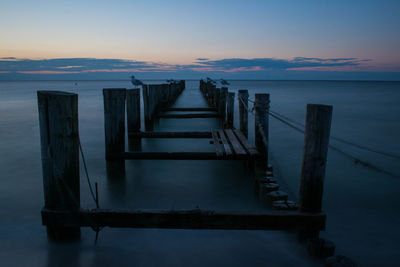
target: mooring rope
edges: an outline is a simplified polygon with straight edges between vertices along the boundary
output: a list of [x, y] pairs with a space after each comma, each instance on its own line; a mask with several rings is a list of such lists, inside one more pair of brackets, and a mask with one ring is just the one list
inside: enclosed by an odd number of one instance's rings
[[[381, 172], [393, 177], [400, 178], [399, 176], [370, 163], [354, 156], [333, 145], [329, 144], [329, 148], [351, 159], [355, 164], [359, 164], [363, 166], [378, 172]], [[305, 135], [304, 125], [278, 113], [267, 109], [267, 113], [272, 117], [289, 127]], [[394, 158], [400, 158], [400, 156], [390, 153], [374, 149], [361, 145], [333, 136], [330, 136], [331, 139], [341, 142], [345, 144], [353, 146], [363, 150]], [[249, 102], [253, 103], [253, 107], [251, 110], [246, 104], [241, 97], [238, 97], [248, 111], [254, 115], [254, 107], [256, 104], [254, 100], [248, 99]], [[261, 125], [258, 126], [261, 127]]]
[[[80, 149], [82, 160], [83, 163], [86, 176], [92, 198], [94, 200], [96, 207], [96, 209], [99, 209], [99, 205], [98, 192], [97, 183], [95, 183], [96, 189], [96, 196], [93, 190], [92, 185], [88, 171], [84, 154], [79, 136], [78, 137], [79, 149]], [[98, 225], [93, 221], [93, 223], [91, 227], [94, 232], [96, 233], [95, 236], [94, 244], [97, 245], [100, 231], [105, 227], [96, 226]]]
[[96, 208], [99, 208], [99, 204], [98, 199], [95, 195], [93, 190], [89, 175], [88, 171], [84, 154], [81, 143], [80, 138], [78, 135], [79, 150], [80, 149], [82, 160], [84, 167], [85, 172], [87, 180], [91, 195], [96, 205]]

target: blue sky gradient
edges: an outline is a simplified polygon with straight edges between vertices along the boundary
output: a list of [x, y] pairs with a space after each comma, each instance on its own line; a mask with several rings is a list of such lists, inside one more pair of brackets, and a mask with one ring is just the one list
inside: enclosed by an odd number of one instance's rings
[[[328, 76], [339, 79], [350, 77], [366, 79], [400, 80], [400, 36], [397, 29], [400, 24], [400, 1], [388, 0], [373, 0], [299, 1], [295, 0], [247, 1], [226, 0], [214, 1], [162, 1], [158, 0], [136, 1], [45, 1], [2, 0], [0, 12], [0, 71], [0, 79], [32, 79], [48, 77], [76, 77], [84, 79], [103, 75], [98, 67], [100, 65], [105, 71], [106, 76], [122, 78], [127, 76], [122, 67], [115, 67], [113, 61], [130, 62], [129, 69], [146, 76], [186, 78], [213, 76], [232, 78], [283, 79], [323, 79]], [[50, 65], [63, 62], [70, 66], [86, 66], [81, 68], [57, 69]], [[78, 63], [86, 58], [86, 65]], [[19, 60], [4, 59], [12, 56]], [[335, 63], [332, 59], [342, 59]], [[200, 72], [199, 65], [204, 67]], [[208, 60], [195, 60], [200, 58]]]

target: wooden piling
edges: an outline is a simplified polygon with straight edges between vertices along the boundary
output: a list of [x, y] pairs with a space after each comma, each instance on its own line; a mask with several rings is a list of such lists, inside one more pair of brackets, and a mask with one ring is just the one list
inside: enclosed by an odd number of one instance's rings
[[140, 95], [140, 89], [130, 89], [126, 92], [127, 126], [128, 130], [128, 144], [129, 150], [141, 150], [141, 138], [134, 138], [130, 133], [136, 133], [140, 132], [141, 126], [141, 118]]
[[269, 94], [255, 94], [255, 104], [254, 102], [255, 108], [255, 144], [258, 151], [264, 158], [265, 164], [267, 167], [268, 159], [268, 147], [269, 139], [268, 141], [269, 122], [268, 117], [269, 103], [270, 101]]
[[151, 119], [151, 102], [149, 94], [149, 89], [147, 85], [143, 85], [142, 87], [143, 105], [144, 116], [145, 128], [148, 132], [149, 131], [153, 130], [153, 125]]
[[239, 90], [238, 93], [239, 114], [239, 124], [240, 130], [248, 139], [248, 99], [249, 97], [248, 90]]
[[141, 127], [141, 121], [140, 100], [140, 89], [130, 89], [126, 91], [127, 117], [127, 123], [128, 133], [135, 132], [139, 132]]
[[226, 121], [227, 128], [233, 128], [234, 124], [234, 98], [235, 94], [234, 92], [230, 92], [228, 93], [227, 104], [227, 123]]
[[[301, 212], [306, 212], [317, 213], [321, 211], [322, 204], [323, 184], [325, 172], [330, 131], [332, 112], [332, 106], [308, 104], [307, 109], [304, 145], [302, 166], [299, 199], [299, 208]], [[298, 238], [302, 241], [306, 241], [311, 238], [318, 238], [319, 232], [317, 229], [307, 228], [302, 230], [298, 231]]]
[[304, 145], [302, 167], [300, 186], [299, 202], [300, 210], [304, 212], [320, 212], [322, 205], [323, 184], [325, 173], [326, 164], [329, 140], [332, 114], [332, 106], [308, 104], [307, 109]]
[[218, 110], [221, 117], [222, 126], [225, 123], [226, 119], [226, 105], [228, 93], [228, 88], [224, 87], [223, 87], [220, 89], [219, 98]]
[[116, 156], [121, 155], [125, 152], [125, 105], [126, 89], [103, 89], [104, 105], [104, 122], [105, 132], [106, 154], [106, 160], [110, 160]]
[[[79, 140], [78, 119], [78, 94], [56, 91], [37, 91], [41, 144], [41, 150], [44, 192], [45, 209], [77, 212], [80, 208]], [[49, 226], [47, 230], [49, 239], [69, 239], [79, 238], [80, 234], [80, 227], [71, 227]]]

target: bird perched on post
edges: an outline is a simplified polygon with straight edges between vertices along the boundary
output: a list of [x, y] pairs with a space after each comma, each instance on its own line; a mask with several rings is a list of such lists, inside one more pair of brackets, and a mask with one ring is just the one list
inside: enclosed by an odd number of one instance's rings
[[216, 82], [212, 79], [208, 77], [206, 78], [207, 82], [209, 82], [213, 84], [216, 84]]
[[173, 79], [169, 79], [165, 81], [167, 81], [167, 83], [172, 84], [176, 83], [178, 82]]
[[133, 76], [129, 76], [131, 77], [131, 82], [136, 88], [140, 85], [143, 85], [143, 82], [135, 78], [135, 76], [131, 75]]
[[220, 81], [221, 85], [230, 85], [230, 83], [223, 79], [218, 80]]

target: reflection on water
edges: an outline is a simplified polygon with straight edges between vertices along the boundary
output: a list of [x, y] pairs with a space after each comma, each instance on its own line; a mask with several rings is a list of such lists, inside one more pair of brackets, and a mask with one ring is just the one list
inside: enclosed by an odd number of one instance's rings
[[[98, 246], [93, 246], [94, 234], [90, 228], [82, 229], [81, 243], [65, 244], [48, 243], [45, 229], [41, 224], [40, 211], [43, 201], [36, 90], [63, 90], [79, 93], [80, 136], [92, 182], [98, 182], [101, 208], [190, 209], [194, 208], [256, 211], [262, 208], [255, 197], [251, 174], [239, 162], [219, 161], [151, 161], [147, 160], [126, 161], [125, 167], [106, 165], [104, 152], [103, 105], [101, 88], [110, 87], [129, 87], [129, 81], [81, 81], [78, 86], [68, 81], [48, 82], [0, 82], [0, 148], [1, 152], [0, 207], [1, 212], [0, 243], [0, 256], [5, 266], [108, 266], [112, 264], [123, 266], [173, 265], [178, 266], [196, 265], [201, 266], [208, 265], [259, 266], [273, 261], [279, 266], [308, 266], [313, 263], [305, 256], [304, 247], [298, 245], [290, 233], [259, 231], [214, 231], [105, 229], [101, 232]], [[378, 263], [388, 266], [400, 261], [398, 253], [400, 234], [397, 226], [400, 222], [399, 207], [400, 179], [360, 167], [333, 151], [329, 151], [323, 206], [328, 215], [327, 231], [322, 235], [336, 242], [338, 253], [347, 255], [366, 266]], [[306, 103], [330, 104], [334, 106], [332, 128], [333, 135], [400, 155], [399, 137], [400, 131], [400, 83], [348, 82], [299, 82], [231, 81], [231, 90], [250, 89], [250, 98], [254, 99], [254, 93], [267, 92], [271, 93], [271, 109], [303, 123], [305, 117]], [[281, 187], [289, 193], [291, 199], [296, 199], [298, 194], [303, 136], [270, 119], [271, 156]], [[127, 142], [127, 148], [132, 150], [153, 151], [213, 151], [207, 139], [144, 139], [139, 143]], [[218, 127], [218, 123], [211, 119], [161, 119], [155, 130], [172, 131], [176, 130], [205, 131]], [[385, 158], [335, 143], [344, 150], [399, 175], [397, 159]], [[186, 90], [175, 105], [180, 107], [205, 106], [204, 100], [197, 89], [198, 83], [188, 81]], [[82, 170], [81, 189], [81, 207], [95, 208]], [[254, 120], [249, 116], [249, 138], [253, 140]], [[235, 119], [239, 113], [235, 102]]]

